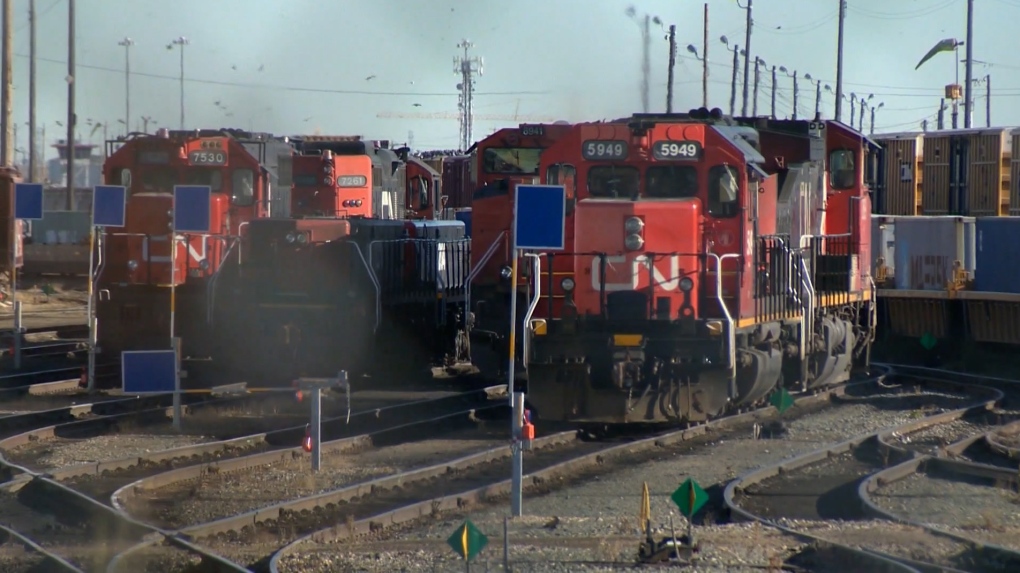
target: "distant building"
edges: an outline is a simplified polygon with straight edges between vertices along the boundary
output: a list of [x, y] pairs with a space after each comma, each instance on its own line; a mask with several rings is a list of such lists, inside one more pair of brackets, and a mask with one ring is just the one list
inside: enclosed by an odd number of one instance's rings
[[[97, 145], [82, 143], [75, 143], [74, 148], [74, 188], [90, 188], [102, 183], [102, 168], [104, 160], [102, 154], [92, 154]], [[48, 181], [51, 185], [67, 187], [67, 168], [68, 146], [65, 140], [60, 140], [52, 146], [58, 153], [58, 157], [47, 161], [47, 175]]]

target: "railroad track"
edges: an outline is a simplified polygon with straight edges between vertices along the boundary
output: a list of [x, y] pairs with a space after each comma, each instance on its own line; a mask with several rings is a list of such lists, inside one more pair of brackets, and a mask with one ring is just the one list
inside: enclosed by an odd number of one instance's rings
[[[852, 438], [771, 466], [752, 471], [731, 482], [725, 490], [725, 501], [733, 516], [762, 522], [818, 542], [838, 545], [870, 554], [891, 570], [904, 567], [917, 571], [973, 571], [1000, 570], [1001, 563], [1014, 557], [1005, 552], [983, 549], [967, 537], [947, 535], [929, 526], [903, 519], [891, 520], [867, 500], [867, 492], [887, 482], [890, 463], [900, 470], [900, 477], [910, 474], [906, 468], [917, 468], [917, 460], [933, 459], [930, 455], [956, 455], [1000, 423], [1016, 417], [1017, 412], [996, 409], [1008, 393], [996, 388], [971, 385], [972, 390], [985, 392], [985, 397], [962, 407], [939, 413], [926, 413], [917, 420], [899, 424]], [[925, 376], [939, 375], [945, 379], [960, 379], [964, 376], [924, 371]], [[987, 379], [993, 386], [1008, 387], [1010, 381]], [[1015, 398], [1015, 386], [1008, 392]], [[840, 522], [840, 527], [833, 527], [833, 520]]]
[[[43, 536], [45, 545], [74, 556], [73, 561], [92, 569], [127, 548], [113, 541], [124, 538], [129, 546], [151, 535], [166, 539], [160, 529], [140, 524], [120, 512], [110, 504], [109, 492], [126, 482], [173, 467], [210, 459], [224, 459], [262, 448], [269, 449], [299, 442], [305, 426], [293, 426], [255, 436], [215, 443], [193, 444], [169, 451], [137, 452], [132, 457], [59, 468], [27, 467], [28, 463], [4, 462], [12, 479], [8, 483], [8, 489], [17, 490], [17, 495], [7, 500], [10, 508], [20, 508], [23, 527]], [[484, 393], [448, 396], [445, 400], [420, 401], [400, 407], [388, 406], [394, 400], [371, 395], [361, 402], [368, 411], [352, 417], [350, 426], [335, 422], [326, 426], [326, 435], [333, 433], [342, 434], [371, 428], [399, 416], [420, 416], [445, 403], [447, 407], [458, 407], [481, 400]], [[95, 523], [101, 523], [99, 530], [110, 532], [115, 539], [100, 539], [109, 549], [93, 554], [83, 555], [81, 543], [75, 544], [46, 528], [42, 535], [37, 532], [39, 516], [48, 512], [62, 516], [66, 509], [72, 507]], [[115, 416], [43, 428], [12, 437], [0, 444], [6, 455], [20, 461], [34, 459], [32, 454], [16, 454], [17, 447], [37, 445], [56, 433], [69, 433], [72, 426], [78, 435], [115, 422], [111, 418], [123, 419], [130, 416]], [[201, 549], [194, 548], [185, 540], [177, 540], [163, 552], [178, 553], [185, 559], [201, 561], [214, 570], [240, 570]], [[39, 505], [37, 499], [59, 499], [60, 505]], [[70, 531], [72, 540], [81, 533], [72, 522]], [[74, 504], [60, 496], [78, 496]], [[250, 399], [265, 401], [270, 397], [264, 394]], [[136, 412], [132, 417], [145, 416]]]
[[[267, 444], [253, 447], [239, 442], [187, 446], [175, 452], [156, 452], [108, 464], [53, 470], [53, 477], [99, 501], [119, 484], [109, 508], [127, 513], [157, 533], [111, 560], [110, 571], [182, 571], [202, 560], [201, 554], [174, 541], [184, 539], [238, 565], [252, 565], [256, 571], [291, 571], [302, 555], [350, 543], [380, 538], [395, 525], [411, 525], [453, 512], [462, 512], [504, 498], [508, 492], [506, 443], [490, 448], [506, 428], [498, 421], [493, 435], [485, 426], [506, 416], [505, 405], [490, 408], [475, 408], [472, 418], [462, 411], [439, 416], [433, 407], [417, 413], [418, 420], [396, 428], [384, 426], [368, 435], [355, 435], [331, 444], [331, 453], [324, 456], [324, 473], [333, 477], [333, 484], [315, 483], [304, 471], [294, 471], [304, 460], [298, 448]], [[767, 426], [775, 420], [774, 409], [765, 410], [722, 419], [704, 426], [616, 443], [596, 443], [580, 440], [575, 432], [557, 432], [536, 441], [535, 451], [526, 457], [526, 491], [549, 491], [605, 472], [609, 467], [628, 467], [671, 452], [709, 450], [711, 440], [742, 432], [755, 423]], [[799, 416], [868, 400], [889, 418], [876, 421], [876, 432], [926, 416], [933, 401], [945, 412], [957, 412], [967, 392], [875, 397], [863, 384], [826, 392], [798, 399]], [[243, 477], [260, 475], [279, 482], [284, 491], [200, 516], [183, 501], [196, 490], [214, 495], [261, 487], [257, 482], [245, 483]], [[836, 542], [813, 547], [804, 545], [799, 551], [827, 563], [857, 561], [903, 571], [901, 560], [887, 560]], [[413, 459], [414, 445], [431, 447], [442, 440], [476, 443], [443, 450], [439, 464]], [[347, 460], [348, 466], [367, 468], [366, 473], [345, 475], [330, 465], [332, 460]], [[219, 561], [206, 559], [212, 570], [236, 570]], [[289, 444], [296, 444], [304, 428], [290, 428]], [[776, 535], [783, 544], [795, 545], [788, 536]], [[963, 412], [952, 419], [971, 423]], [[152, 504], [177, 511], [161, 512]]]
[[[65, 382], [64, 390], [76, 388], [81, 379], [85, 365], [80, 363], [71, 364], [47, 365], [39, 369], [0, 375], [0, 393], [9, 390], [22, 391], [33, 385], [56, 382]], [[119, 382], [120, 364], [111, 362], [101, 362], [96, 364], [96, 379], [98, 388], [106, 388], [116, 386]], [[58, 391], [58, 386], [47, 387], [47, 391], [52, 392]]]
[[[613, 471], [625, 471], [651, 460], [672, 459], [680, 455], [719, 458], [715, 453], [747, 435], [754, 424], [770, 428], [776, 428], [775, 410], [770, 407], [760, 411], [721, 419], [710, 424], [621, 444], [608, 444], [587, 454], [564, 456], [555, 464], [536, 468], [526, 466], [526, 488], [539, 493], [565, 487], [578, 480], [600, 476]], [[384, 527], [409, 523], [421, 517], [470, 513], [473, 519], [487, 520], [491, 528], [493, 515], [472, 508], [501, 498], [509, 489], [508, 479], [438, 498], [423, 497], [421, 501], [349, 523], [347, 527], [323, 528], [296, 541], [275, 554], [271, 561], [271, 571], [329, 571], [328, 562], [337, 563], [344, 544], [369, 543], [379, 538]], [[875, 393], [873, 384], [865, 383], [801, 398], [798, 402], [799, 413], [784, 419], [793, 436], [786, 445], [793, 447], [803, 446], [797, 433], [797, 422], [820, 416], [834, 418], [834, 432], [846, 431], [838, 418], [838, 412], [861, 407], [866, 400], [877, 418], [887, 417], [881, 428], [891, 419], [908, 420], [911, 413], [932, 402], [942, 402], [943, 407], [960, 403], [963, 396], [943, 393], [925, 393], [907, 396], [879, 396], [857, 397], [846, 395], [848, 391]], [[841, 546], [817, 547], [803, 545], [794, 557], [808, 560], [807, 553], [814, 553], [810, 560], [839, 564], [854, 558], [873, 565], [873, 557]], [[795, 538], [775, 535], [775, 548], [797, 547]], [[305, 560], [307, 554], [325, 553], [331, 556], [317, 564]], [[759, 448], [780, 447], [781, 438], [757, 442]], [[531, 544], [537, 528], [532, 528], [520, 542], [526, 545]], [[721, 491], [728, 478], [708, 489]], [[373, 483], [377, 489], [386, 487], [386, 483]], [[632, 556], [634, 547], [630, 544], [626, 553]], [[687, 457], [692, 465], [697, 465], [697, 459]], [[795, 569], [791, 559], [787, 566], [789, 570]], [[677, 524], [678, 531], [683, 531], [683, 524]]]

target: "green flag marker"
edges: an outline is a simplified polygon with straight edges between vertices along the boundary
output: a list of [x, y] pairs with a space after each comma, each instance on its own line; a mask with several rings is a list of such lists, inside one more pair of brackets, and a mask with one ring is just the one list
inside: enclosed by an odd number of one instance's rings
[[454, 551], [467, 561], [469, 561], [477, 555], [488, 543], [488, 538], [471, 523], [470, 520], [466, 520], [448, 539], [448, 543]]
[[932, 350], [937, 343], [937, 339], [930, 333], [925, 333], [920, 339], [921, 346], [927, 350]]
[[770, 400], [770, 404], [776, 407], [777, 411], [781, 414], [794, 405], [794, 399], [786, 390], [781, 388], [771, 396]]
[[676, 489], [671, 496], [672, 501], [676, 504], [682, 514], [689, 519], [702, 508], [708, 500], [709, 496], [692, 478], [689, 478]]

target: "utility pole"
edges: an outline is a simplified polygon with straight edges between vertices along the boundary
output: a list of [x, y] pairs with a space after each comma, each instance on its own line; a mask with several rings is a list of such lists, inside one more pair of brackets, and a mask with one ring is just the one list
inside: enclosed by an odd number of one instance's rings
[[13, 78], [12, 69], [13, 47], [13, 9], [11, 0], [3, 0], [3, 13], [2, 76], [2, 114], [3, 134], [1, 155], [5, 166], [14, 166], [14, 147], [12, 118], [13, 112]]
[[777, 68], [774, 64], [771, 69], [771, 118], [776, 120], [776, 109], [777, 79]]
[[35, 0], [30, 0], [29, 7], [30, 44], [29, 93], [29, 182], [37, 182], [37, 165], [36, 160], [37, 154], [36, 127], [36, 23]]
[[849, 126], [852, 128], [855, 122], [855, 116], [856, 96], [853, 92], [850, 95], [850, 102], [851, 106], [850, 115], [850, 121]]
[[991, 113], [991, 93], [990, 78], [990, 74], [985, 76], [986, 92], [986, 127], [991, 127], [990, 115]]
[[797, 72], [795, 69], [792, 76], [793, 80], [793, 104], [792, 119], [795, 120], [797, 119], [798, 103], [798, 93], [799, 95], [798, 84]]
[[739, 60], [739, 45], [733, 45], [733, 64], [731, 86], [730, 115], [734, 117], [736, 110], [736, 99], [737, 79]]
[[749, 67], [751, 52], [751, 38], [753, 26], [752, 10], [753, 0], [747, 0], [746, 13], [746, 31], [745, 40], [743, 77], [742, 108], [742, 116], [747, 117], [748, 113], [749, 85]]
[[68, 73], [67, 78], [68, 86], [67, 133], [67, 185], [66, 208], [69, 212], [74, 210], [75, 173], [74, 168], [76, 115], [75, 110], [75, 85], [76, 81], [75, 52], [76, 39], [75, 34], [75, 0], [68, 0]]
[[703, 66], [702, 75], [702, 85], [703, 107], [708, 108], [708, 84], [709, 68], [708, 64], [709, 28], [709, 7], [707, 1], [704, 5], [703, 40], [703, 53], [702, 62]]
[[130, 37], [126, 37], [117, 44], [125, 48], [125, 131], [125, 135], [130, 132], [130, 80], [130, 70], [129, 55], [130, 47], [135, 43]]
[[460, 113], [460, 128], [461, 150], [465, 151], [470, 148], [472, 144], [473, 118], [473, 101], [474, 75], [476, 71], [480, 77], [484, 73], [484, 59], [480, 57], [469, 57], [469, 49], [475, 45], [467, 39], [463, 39], [456, 47], [463, 49], [463, 57], [454, 59], [454, 73], [460, 74], [461, 80], [457, 87], [460, 92], [458, 106]]
[[648, 114], [650, 105], [650, 97], [649, 93], [650, 87], [650, 30], [651, 16], [646, 14], [644, 18], [643, 37], [643, 51], [642, 74], [642, 103], [644, 112]]
[[820, 106], [822, 93], [822, 89], [821, 80], [817, 80], [816, 87], [815, 115], [816, 120], [821, 118], [820, 111]]
[[937, 130], [944, 130], [944, 114], [946, 106], [945, 105], [945, 98], [940, 98], [940, 107], [938, 111], [937, 122]]
[[973, 57], [973, 12], [974, 4], [973, 0], [967, 0], [967, 33], [965, 42], [966, 46], [965, 81], [966, 114], [964, 121], [966, 129], [972, 127], [973, 107], [973, 83], [972, 79]]
[[761, 58], [755, 57], [754, 77], [752, 101], [752, 116], [757, 117], [758, 98], [760, 77], [760, 65], [766, 63]]
[[845, 0], [839, 0], [838, 31], [837, 66], [836, 88], [835, 99], [835, 121], [841, 121], [843, 90], [843, 65], [844, 25], [847, 5]]
[[674, 76], [674, 70], [676, 58], [676, 40], [675, 35], [676, 29], [676, 25], [670, 25], [668, 38], [669, 44], [668, 74], [667, 95], [667, 113], [673, 113], [673, 98]]
[[180, 128], [181, 130], [185, 129], [185, 115], [184, 92], [184, 47], [190, 44], [189, 40], [183, 36], [173, 40], [167, 49], [171, 49], [174, 45], [179, 46], [180, 50]]

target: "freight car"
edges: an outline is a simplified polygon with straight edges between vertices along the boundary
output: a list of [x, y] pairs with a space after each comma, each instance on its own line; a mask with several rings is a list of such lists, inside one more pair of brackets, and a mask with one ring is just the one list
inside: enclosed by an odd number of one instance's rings
[[[108, 142], [108, 157], [103, 170], [106, 183], [128, 187], [125, 228], [108, 230], [101, 240], [105, 244], [97, 271], [97, 301], [98, 343], [102, 352], [117, 356], [123, 350], [168, 348], [173, 335], [181, 337], [185, 356], [208, 356], [208, 295], [223, 266], [242, 250], [238, 240], [245, 226], [256, 219], [274, 214], [274, 190], [277, 186], [277, 158], [280, 153], [289, 154], [289, 144], [272, 136], [229, 129], [180, 131], [160, 130], [156, 135], [132, 134], [126, 138]], [[211, 189], [209, 229], [203, 234], [170, 234], [174, 185], [208, 185]], [[175, 312], [171, 313], [171, 285], [176, 291]]]
[[[614, 128], [595, 155], [565, 137], [541, 158], [540, 176], [570, 164], [575, 188], [573, 243], [565, 253], [546, 254], [556, 275], [557, 259], [569, 261], [570, 273], [542, 279], [554, 285], [545, 317], [526, 316], [528, 398], [538, 418], [588, 424], [695, 422], [761, 402], [776, 386], [803, 391], [846, 381], [853, 363], [867, 363], [875, 323], [869, 262], [870, 204], [862, 173], [869, 140], [840, 122], [724, 118], [719, 110], [699, 109], [687, 114], [633, 116], [623, 140]], [[553, 153], [561, 145], [573, 145], [572, 155]]]
[[[377, 366], [449, 366], [469, 362], [467, 295], [469, 245], [462, 223], [454, 221], [407, 221], [404, 202], [407, 165], [383, 143], [352, 138], [297, 146], [300, 156], [295, 156], [292, 218], [251, 221], [246, 253], [237, 268], [237, 274], [216, 292], [218, 303], [213, 313], [217, 343], [214, 361], [249, 380], [278, 385], [299, 376], [330, 376], [343, 369], [356, 374], [377, 371]], [[359, 183], [309, 195], [297, 183], [305, 177], [299, 166], [317, 181], [332, 172], [334, 184], [338, 179]]]
[[1006, 128], [977, 129], [887, 134], [875, 136], [881, 146], [872, 177], [875, 196], [873, 206], [876, 214], [902, 216], [926, 215], [1000, 216], [1020, 213], [1020, 203], [1016, 178], [1020, 171], [1012, 157], [1015, 144], [1020, 137], [1020, 132]]

